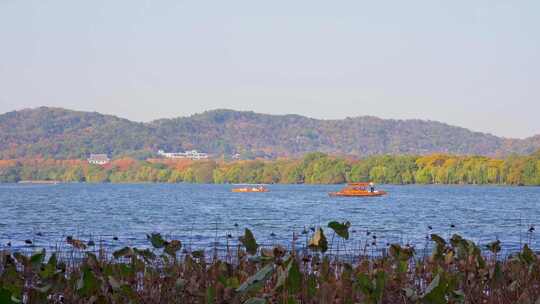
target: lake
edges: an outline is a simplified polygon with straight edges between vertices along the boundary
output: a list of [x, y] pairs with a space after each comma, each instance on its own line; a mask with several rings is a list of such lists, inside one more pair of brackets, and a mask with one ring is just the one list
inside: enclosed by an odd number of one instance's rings
[[395, 242], [412, 244], [420, 248], [425, 247], [427, 234], [436, 233], [444, 237], [457, 233], [483, 244], [499, 238], [505, 250], [516, 250], [522, 243], [530, 242], [536, 250], [540, 248], [540, 241], [535, 232], [529, 233], [530, 225], [540, 226], [540, 187], [466, 186], [413, 185], [407, 186], [384, 185], [379, 187], [389, 192], [389, 196], [376, 198], [331, 198], [326, 192], [339, 190], [342, 185], [270, 185], [268, 193], [230, 193], [232, 185], [156, 184], [77, 184], [35, 185], [1, 184], [0, 189], [0, 247], [4, 248], [9, 241], [16, 248], [26, 247], [24, 240], [31, 239], [36, 246], [49, 247], [61, 242], [68, 235], [102, 242], [115, 247], [127, 245], [148, 246], [145, 235], [153, 231], [180, 239], [188, 248], [207, 248], [217, 241], [223, 246], [229, 233], [234, 241], [245, 227], [251, 228], [260, 243], [291, 243], [293, 232], [299, 233], [301, 240], [306, 241], [302, 231], [318, 225], [326, 226], [328, 222], [334, 220], [352, 222], [352, 242], [372, 241], [376, 234], [378, 247]]

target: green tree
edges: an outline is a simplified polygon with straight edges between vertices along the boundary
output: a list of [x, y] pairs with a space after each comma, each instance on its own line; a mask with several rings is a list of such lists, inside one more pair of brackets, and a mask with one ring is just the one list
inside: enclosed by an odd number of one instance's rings
[[107, 182], [108, 180], [108, 175], [106, 171], [102, 167], [95, 165], [90, 165], [87, 170], [86, 174], [85, 175], [85, 181], [87, 182], [94, 183], [98, 183]]
[[213, 161], [206, 161], [202, 162], [198, 162], [194, 164], [191, 168], [193, 173], [192, 180], [193, 181], [197, 183], [212, 183], [214, 179], [213, 178], [213, 174], [214, 170], [216, 167], [216, 163]]
[[431, 184], [433, 181], [431, 170], [428, 166], [417, 171], [415, 175], [415, 179], [417, 183], [422, 184]]
[[387, 181], [386, 177], [387, 175], [387, 168], [383, 166], [376, 166], [371, 169], [369, 174], [371, 182], [372, 181], [378, 183], [386, 183]]

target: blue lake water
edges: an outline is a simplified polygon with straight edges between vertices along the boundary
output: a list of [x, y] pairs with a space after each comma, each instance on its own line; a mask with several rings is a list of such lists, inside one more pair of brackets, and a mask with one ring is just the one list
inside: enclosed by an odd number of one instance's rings
[[325, 226], [330, 220], [351, 221], [352, 242], [371, 241], [375, 234], [379, 245], [396, 242], [412, 244], [424, 248], [427, 233], [437, 233], [445, 237], [457, 233], [483, 244], [499, 238], [506, 250], [514, 250], [529, 241], [535, 249], [540, 249], [540, 239], [536, 235], [539, 231], [527, 232], [531, 224], [540, 229], [540, 187], [464, 186], [398, 186], [384, 185], [379, 188], [389, 191], [389, 196], [376, 198], [331, 198], [326, 193], [340, 189], [341, 185], [269, 185], [269, 193], [230, 193], [232, 185], [150, 184], [84, 184], [28, 185], [2, 184], [0, 188], [0, 247], [4, 248], [9, 241], [16, 248], [26, 247], [24, 240], [31, 239], [36, 246], [53, 246], [69, 235], [102, 242], [112, 246], [147, 246], [145, 235], [154, 231], [182, 240], [184, 244], [193, 248], [207, 247], [217, 240], [222, 244], [227, 240], [226, 235], [231, 233], [233, 241], [242, 233], [244, 227], [250, 228], [261, 243], [291, 243], [293, 232], [299, 233], [301, 241], [306, 237], [301, 234], [304, 229], [319, 225]]

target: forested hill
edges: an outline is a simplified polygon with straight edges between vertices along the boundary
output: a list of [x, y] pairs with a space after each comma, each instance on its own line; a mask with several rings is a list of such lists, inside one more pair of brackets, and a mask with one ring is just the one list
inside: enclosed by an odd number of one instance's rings
[[336, 120], [319, 120], [296, 115], [272, 115], [226, 110], [214, 110], [191, 116], [172, 119], [162, 119], [147, 123], [135, 122], [113, 116], [90, 112], [73, 111], [59, 108], [40, 107], [40, 108], [10, 112], [0, 115], [0, 159], [41, 156], [62, 159], [86, 157], [90, 153], [107, 153], [112, 156], [125, 155], [149, 155], [159, 148], [172, 151], [194, 149], [218, 155], [223, 154], [243, 153], [262, 156], [299, 156], [309, 152], [317, 151], [333, 154], [361, 156], [377, 154], [425, 154], [439, 152], [458, 154], [473, 154], [493, 156], [504, 156], [512, 153], [529, 154], [540, 148], [540, 136], [523, 139], [508, 139], [432, 121], [416, 120], [392, 120], [366, 116]]

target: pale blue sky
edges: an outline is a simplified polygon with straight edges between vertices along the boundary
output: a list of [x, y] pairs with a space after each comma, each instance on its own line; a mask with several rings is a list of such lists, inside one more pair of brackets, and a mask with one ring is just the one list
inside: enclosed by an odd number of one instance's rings
[[0, 0], [0, 112], [43, 105], [98, 111], [140, 121], [164, 117], [184, 116], [210, 109], [225, 108], [271, 113], [294, 113], [319, 118], [341, 118], [349, 116], [373, 115], [385, 118], [416, 118], [437, 120], [503, 136], [524, 137], [540, 133], [540, 1], [358, 1], [252, 1], [182, 1], [94, 0], [90, 1], [16, 0]]

